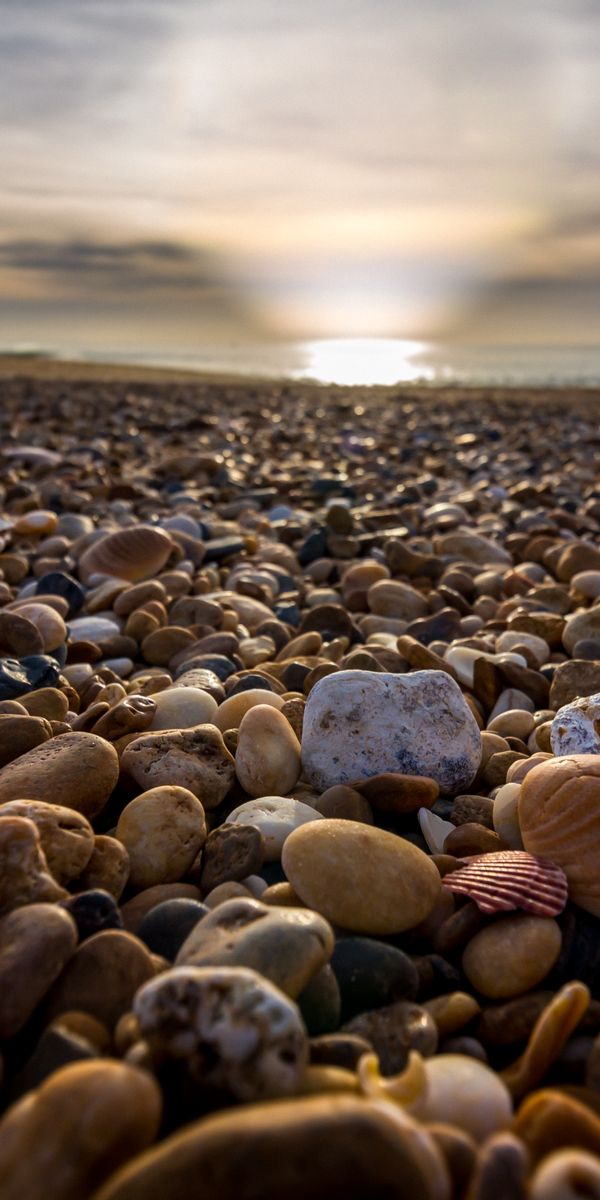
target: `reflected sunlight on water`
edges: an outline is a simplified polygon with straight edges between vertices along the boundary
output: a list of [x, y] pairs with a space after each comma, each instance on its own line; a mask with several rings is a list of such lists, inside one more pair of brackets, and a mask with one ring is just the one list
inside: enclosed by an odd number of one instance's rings
[[434, 371], [419, 360], [426, 349], [425, 343], [416, 341], [384, 338], [340, 338], [319, 340], [303, 343], [301, 349], [306, 365], [294, 372], [295, 378], [308, 378], [323, 383], [343, 385], [391, 385], [396, 383], [433, 379]]

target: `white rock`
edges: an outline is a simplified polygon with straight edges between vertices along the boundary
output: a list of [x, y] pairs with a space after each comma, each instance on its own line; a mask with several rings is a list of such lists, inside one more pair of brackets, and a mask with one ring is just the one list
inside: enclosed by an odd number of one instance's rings
[[539, 666], [549, 661], [550, 653], [550, 648], [546, 640], [537, 635], [516, 631], [506, 630], [500, 634], [496, 641], [496, 652], [511, 652], [515, 646], [521, 645], [530, 649]]
[[509, 782], [500, 787], [494, 799], [493, 805], [492, 820], [494, 829], [510, 849], [523, 850], [523, 846], [518, 817], [518, 804], [521, 791], [521, 784]]
[[581, 595], [593, 599], [600, 597], [600, 571], [586, 570], [575, 574], [571, 579], [571, 587]]
[[121, 633], [120, 625], [111, 619], [98, 616], [85, 616], [68, 621], [69, 639], [72, 642], [88, 641], [93, 642], [111, 638]]
[[489, 1067], [473, 1058], [458, 1054], [438, 1054], [424, 1062], [427, 1083], [425, 1100], [419, 1108], [419, 1116], [426, 1121], [455, 1125], [479, 1141], [498, 1131], [508, 1127], [513, 1117], [512, 1103], [509, 1091], [497, 1073]]
[[152, 696], [157, 707], [149, 730], [158, 730], [193, 727], [198, 724], [211, 723], [218, 706], [213, 697], [201, 689], [193, 687], [170, 687]]
[[422, 806], [418, 811], [417, 815], [421, 831], [432, 854], [441, 854], [444, 850], [444, 843], [449, 834], [457, 828], [450, 822], [443, 819]]
[[290, 797], [268, 796], [249, 801], [237, 807], [227, 816], [227, 824], [233, 823], [237, 825], [252, 825], [261, 831], [265, 840], [265, 861], [278, 861], [281, 857], [282, 848], [287, 837], [298, 827], [309, 821], [323, 819], [323, 815], [307, 805]]
[[473, 685], [474, 679], [474, 669], [476, 660], [482, 658], [497, 664], [510, 663], [526, 667], [527, 663], [524, 657], [517, 653], [492, 654], [469, 647], [461, 646], [450, 646], [444, 655], [444, 659], [455, 671], [460, 682], [469, 687]]
[[322, 790], [337, 784], [366, 779], [383, 771], [428, 776], [435, 778], [444, 794], [455, 794], [467, 788], [475, 776], [481, 760], [481, 741], [478, 727], [457, 683], [445, 672], [425, 670], [403, 675], [350, 670], [330, 675], [318, 682], [309, 694], [305, 710], [302, 743], [302, 763], [305, 777], [310, 784]]
[[580, 698], [566, 705], [559, 710], [552, 722], [550, 733], [550, 740], [553, 753], [557, 756], [577, 754], [600, 754], [600, 693], [594, 695]]

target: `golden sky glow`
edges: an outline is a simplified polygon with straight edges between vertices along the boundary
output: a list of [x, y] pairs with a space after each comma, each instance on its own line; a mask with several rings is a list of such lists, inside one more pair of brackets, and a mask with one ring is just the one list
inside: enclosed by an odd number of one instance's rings
[[596, 340], [600, 305], [600, 3], [590, 0], [276, 0], [0, 0], [0, 344], [74, 340], [83, 346], [180, 348], [212, 340], [243, 341], [352, 335], [494, 341]]

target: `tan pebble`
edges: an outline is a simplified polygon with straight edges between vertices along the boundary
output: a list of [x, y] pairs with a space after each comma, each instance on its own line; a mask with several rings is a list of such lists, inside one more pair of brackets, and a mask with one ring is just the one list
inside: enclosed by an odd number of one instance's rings
[[78, 732], [63, 735], [35, 748], [0, 770], [0, 805], [7, 801], [24, 797], [54, 803], [57, 799], [65, 806], [81, 812], [90, 819], [96, 816], [103, 808], [117, 781], [119, 772], [118, 757], [113, 747], [103, 739], [87, 733]]
[[91, 727], [94, 733], [110, 741], [115, 741], [127, 734], [132, 732], [137, 733], [142, 732], [149, 728], [155, 714], [156, 708], [155, 701], [150, 697], [134, 694], [130, 694], [119, 701], [100, 716], [99, 720]]
[[63, 619], [52, 607], [42, 603], [28, 603], [19, 609], [19, 615], [31, 621], [37, 629], [42, 639], [44, 653], [51, 653], [66, 641], [67, 635], [67, 628]]
[[508, 710], [493, 719], [488, 726], [488, 730], [504, 737], [516, 737], [526, 740], [534, 729], [534, 719], [532, 714], [523, 710]]
[[60, 689], [48, 687], [35, 690], [25, 695], [21, 701], [26, 710], [33, 716], [42, 717], [48, 720], [65, 721], [68, 709], [68, 701], [66, 695]]
[[176, 966], [245, 966], [257, 971], [294, 999], [329, 959], [333, 950], [334, 936], [329, 924], [316, 913], [303, 908], [265, 906], [261, 901], [242, 896], [223, 901], [195, 925], [177, 954]]
[[520, 1104], [513, 1125], [514, 1131], [527, 1146], [533, 1166], [557, 1150], [576, 1147], [600, 1157], [600, 1117], [587, 1103], [553, 1088], [545, 1088], [533, 1092]]
[[75, 1011], [71, 1011], [60, 1015], [55, 1021], [51, 1022], [49, 1028], [55, 1028], [69, 1031], [82, 1038], [101, 1053], [109, 1054], [112, 1048], [112, 1037], [104, 1024], [88, 1014]]
[[308, 631], [292, 639], [284, 645], [280, 651], [275, 655], [275, 661], [284, 661], [304, 656], [318, 655], [323, 643], [322, 635], [317, 631]]
[[286, 907], [303, 907], [303, 902], [298, 895], [294, 891], [290, 884], [282, 882], [282, 883], [271, 885], [263, 892], [260, 898], [262, 903], [270, 905]]
[[551, 860], [566, 872], [570, 898], [587, 911], [600, 917], [600, 878], [598, 872], [598, 853], [600, 845], [600, 756], [591, 754], [551, 758], [537, 766], [523, 780], [519, 802], [519, 821], [525, 850]]
[[13, 1037], [27, 1022], [74, 952], [78, 941], [77, 929], [72, 918], [65, 910], [54, 904], [36, 903], [14, 910], [0, 920], [0, 1036], [3, 1040]]
[[201, 901], [201, 893], [198, 887], [192, 884], [184, 883], [156, 885], [143, 891], [121, 905], [121, 913], [125, 929], [129, 932], [135, 933], [144, 917], [153, 908], [167, 900], [179, 898], [186, 898]]
[[508, 768], [506, 783], [516, 783], [521, 784], [528, 773], [536, 766], [545, 761], [553, 757], [552, 753], [538, 751], [531, 755], [529, 759], [516, 761]]
[[31, 510], [22, 516], [15, 522], [14, 531], [18, 535], [34, 537], [41, 537], [53, 533], [58, 523], [58, 517], [53, 511], [47, 510]]
[[0, 1191], [4, 1200], [45, 1200], [51, 1194], [53, 1200], [79, 1200], [92, 1194], [118, 1167], [137, 1155], [154, 1140], [160, 1122], [162, 1106], [160, 1088], [150, 1074], [127, 1065], [103, 1060], [70, 1064], [54, 1072], [35, 1090], [9, 1108], [0, 1122]]
[[15, 716], [29, 716], [28, 712], [24, 705], [18, 701], [14, 700], [4, 700], [0, 702], [0, 716], [8, 715]]
[[109, 929], [96, 934], [82, 942], [47, 996], [45, 1007], [47, 1020], [65, 1011], [76, 1010], [90, 1013], [112, 1030], [120, 1016], [129, 1009], [138, 987], [154, 976], [154, 966], [149, 952], [144, 944], [127, 931]]
[[199, 688], [173, 686], [155, 696], [156, 708], [150, 728], [155, 730], [188, 728], [198, 724], [211, 723], [217, 711], [217, 704], [213, 697]]
[[371, 585], [367, 594], [368, 605], [371, 612], [376, 615], [411, 621], [428, 613], [428, 605], [426, 600], [415, 588], [396, 580], [379, 580]]
[[283, 795], [292, 789], [300, 774], [300, 744], [287, 720], [277, 709], [267, 705], [257, 705], [248, 710], [242, 719], [238, 732], [238, 740], [235, 758], [235, 767], [237, 778], [244, 789], [250, 796]]
[[132, 638], [141, 645], [143, 641], [160, 628], [159, 620], [150, 613], [143, 609], [138, 609], [131, 613], [127, 619], [123, 631], [125, 636]]
[[205, 809], [213, 809], [224, 799], [234, 780], [235, 761], [225, 746], [221, 731], [211, 724], [201, 724], [189, 729], [147, 733], [130, 742], [122, 754], [121, 763], [124, 770], [144, 788], [165, 785], [174, 785], [188, 788], [202, 803]]
[[219, 706], [214, 716], [214, 724], [222, 731], [239, 727], [244, 716], [251, 708], [257, 705], [269, 705], [276, 709], [281, 710], [284, 702], [281, 696], [266, 691], [262, 689], [249, 689], [224, 701]]
[[293, 832], [284, 845], [282, 863], [288, 880], [305, 902], [336, 924], [356, 932], [382, 934], [402, 931], [418, 925], [432, 909], [438, 897], [441, 884], [439, 872], [426, 855], [407, 841], [385, 831], [351, 821], [324, 819], [303, 826]]
[[183, 627], [167, 626], [150, 633], [143, 641], [141, 647], [142, 654], [144, 661], [152, 665], [165, 666], [181, 651], [193, 645], [195, 640], [193, 633]]
[[72, 809], [55, 804], [32, 800], [16, 800], [5, 803], [0, 809], [0, 820], [14, 816], [28, 818], [36, 825], [50, 873], [59, 883], [64, 884], [79, 876], [89, 862], [94, 846], [94, 833], [91, 825], [83, 815]]
[[0, 768], [3, 766], [49, 740], [52, 735], [52, 729], [49, 722], [40, 717], [5, 714], [0, 714]]
[[92, 853], [86, 867], [80, 876], [79, 883], [82, 890], [87, 890], [99, 888], [108, 891], [116, 900], [120, 899], [129, 877], [129, 856], [125, 847], [116, 839], [107, 835], [95, 835]]
[[67, 893], [50, 874], [36, 825], [30, 819], [17, 816], [8, 816], [0, 821], [0, 913], [6, 913], [18, 907], [36, 902], [56, 901], [65, 897]]
[[79, 574], [84, 583], [88, 583], [95, 575], [109, 575], [135, 582], [141, 581], [157, 573], [166, 562], [172, 550], [172, 542], [169, 536], [160, 530], [150, 526], [139, 525], [106, 535], [93, 543], [83, 554], [79, 561]]
[[241, 897], [247, 898], [252, 894], [249, 890], [243, 883], [229, 880], [222, 883], [211, 889], [204, 897], [203, 903], [210, 909], [216, 908], [221, 904], [229, 900]]
[[462, 1029], [481, 1012], [481, 1007], [474, 997], [464, 992], [456, 991], [424, 1002], [423, 1006], [436, 1023], [440, 1038], [448, 1037]]
[[19, 613], [4, 610], [0, 612], [0, 656], [8, 658], [20, 658], [27, 655], [44, 653], [44, 649], [42, 636], [33, 622]]
[[130, 867], [129, 881], [133, 887], [142, 889], [156, 884], [177, 882], [186, 874], [206, 839], [207, 833], [203, 807], [199, 800], [185, 788], [174, 786], [160, 786], [143, 793], [126, 805], [120, 816], [115, 835], [125, 847], [129, 855]]
[[561, 950], [561, 934], [559, 926], [553, 919], [524, 915], [505, 917], [486, 927], [474, 936], [465, 949], [462, 962], [464, 972], [474, 987], [484, 995], [494, 999], [506, 999], [530, 990], [544, 979], [556, 961]]
[[465, 822], [453, 830], [444, 840], [443, 852], [459, 858], [496, 852], [506, 849], [506, 845], [496, 832], [476, 822]]

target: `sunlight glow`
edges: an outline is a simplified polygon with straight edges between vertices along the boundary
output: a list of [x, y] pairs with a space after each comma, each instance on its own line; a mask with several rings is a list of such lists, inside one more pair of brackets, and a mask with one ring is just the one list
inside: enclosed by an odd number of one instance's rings
[[306, 356], [306, 365], [295, 373], [297, 378], [308, 378], [323, 383], [366, 386], [385, 385], [428, 379], [432, 377], [432, 371], [418, 360], [427, 348], [424, 342], [385, 338], [341, 338], [319, 340], [303, 343], [302, 350]]

